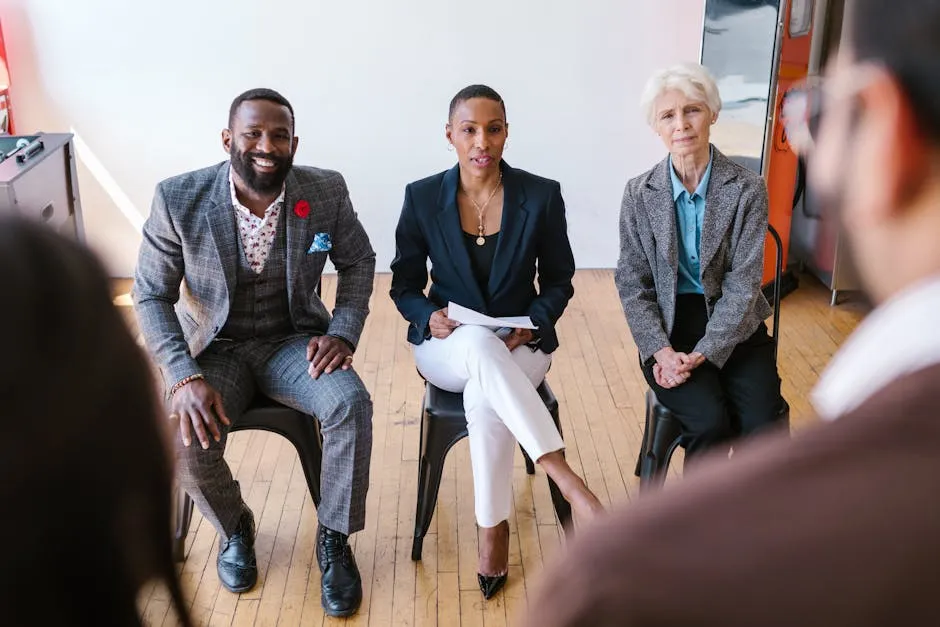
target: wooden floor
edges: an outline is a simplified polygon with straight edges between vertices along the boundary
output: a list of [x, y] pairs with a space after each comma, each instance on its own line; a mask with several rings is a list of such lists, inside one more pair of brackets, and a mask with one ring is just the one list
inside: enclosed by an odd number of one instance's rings
[[[473, 509], [472, 479], [466, 439], [449, 454], [435, 517], [424, 545], [424, 559], [416, 564], [410, 558], [415, 510], [420, 407], [423, 386], [415, 371], [402, 320], [387, 296], [390, 276], [379, 274], [356, 365], [374, 399], [374, 440], [366, 529], [352, 538], [364, 585], [364, 601], [360, 613], [347, 621], [324, 618], [320, 605], [319, 572], [314, 559], [316, 516], [295, 451], [276, 435], [248, 431], [232, 435], [226, 456], [258, 523], [257, 552], [260, 584], [251, 592], [237, 596], [220, 588], [216, 573], [217, 535], [197, 512], [187, 542], [187, 559], [180, 567], [186, 598], [198, 625], [330, 625], [345, 621], [353, 625], [441, 625], [484, 626], [511, 625], [526, 605], [527, 592], [547, 562], [558, 558], [564, 542], [555, 520], [543, 471], [527, 477], [520, 454], [515, 466], [509, 583], [503, 593], [485, 603], [476, 585], [477, 541]], [[633, 472], [641, 435], [645, 386], [609, 270], [578, 272], [575, 295], [558, 328], [561, 344], [548, 377], [558, 398], [569, 460], [605, 504], [622, 504], [636, 497], [638, 484]], [[834, 351], [862, 317], [862, 308], [851, 303], [830, 309], [828, 292], [811, 278], [803, 278], [801, 287], [784, 300], [781, 310], [780, 371], [794, 429], [810, 424], [808, 393]], [[164, 589], [151, 586], [142, 591], [140, 602], [147, 626], [176, 625]], [[336, 281], [325, 280], [325, 300], [332, 299]], [[670, 481], [680, 480], [674, 463]]]

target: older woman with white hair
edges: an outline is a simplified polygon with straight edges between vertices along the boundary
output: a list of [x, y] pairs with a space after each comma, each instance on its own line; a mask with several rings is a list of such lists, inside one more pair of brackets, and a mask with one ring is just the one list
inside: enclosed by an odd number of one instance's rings
[[669, 152], [665, 159], [628, 183], [623, 196], [620, 227], [621, 249], [615, 278], [625, 314], [640, 355], [644, 375], [660, 402], [680, 417], [687, 460], [712, 447], [726, 446], [734, 433], [751, 434], [775, 422], [780, 401], [780, 380], [777, 373], [773, 345], [764, 321], [772, 312], [761, 290], [768, 209], [766, 186], [760, 176], [726, 158], [708, 139], [722, 106], [716, 83], [704, 66], [686, 63], [656, 73], [649, 81], [641, 101], [648, 120]]

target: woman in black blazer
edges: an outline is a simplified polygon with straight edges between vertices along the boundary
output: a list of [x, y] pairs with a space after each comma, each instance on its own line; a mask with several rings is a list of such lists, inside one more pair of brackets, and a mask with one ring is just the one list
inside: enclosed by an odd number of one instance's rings
[[[573, 294], [574, 259], [568, 239], [564, 205], [558, 183], [509, 166], [501, 158], [509, 130], [502, 98], [489, 87], [475, 84], [460, 91], [451, 102], [446, 136], [458, 155], [458, 164], [449, 170], [408, 185], [396, 236], [396, 251], [390, 295], [409, 324], [408, 339], [414, 346], [415, 362], [424, 379], [445, 390], [463, 393], [473, 470], [476, 519], [482, 533], [479, 570], [480, 588], [488, 599], [504, 585], [508, 566], [509, 515], [512, 506], [511, 473], [516, 439], [545, 470], [571, 504], [575, 520], [585, 521], [601, 510], [601, 503], [563, 459], [563, 442], [536, 390], [547, 372], [558, 342], [554, 327]], [[484, 327], [460, 324], [447, 317], [449, 301], [495, 317], [528, 315], [538, 328], [536, 332], [520, 329], [503, 334]], [[426, 294], [428, 258], [431, 262], [431, 286]]]

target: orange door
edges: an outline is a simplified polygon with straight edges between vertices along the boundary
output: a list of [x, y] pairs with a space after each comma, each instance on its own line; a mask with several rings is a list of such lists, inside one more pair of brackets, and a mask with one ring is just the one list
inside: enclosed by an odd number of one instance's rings
[[[769, 222], [781, 236], [783, 251], [783, 268], [787, 267], [787, 257], [797, 172], [797, 156], [790, 148], [782, 123], [781, 108], [784, 95], [793, 85], [807, 77], [810, 60], [813, 23], [812, 23], [814, 4], [813, 0], [783, 0], [787, 3], [783, 12], [784, 24], [778, 64], [776, 88], [773, 98], [773, 110], [771, 140], [766, 149], [766, 175], [769, 197]], [[774, 279], [775, 251], [773, 242], [768, 238], [765, 254], [764, 285]]]

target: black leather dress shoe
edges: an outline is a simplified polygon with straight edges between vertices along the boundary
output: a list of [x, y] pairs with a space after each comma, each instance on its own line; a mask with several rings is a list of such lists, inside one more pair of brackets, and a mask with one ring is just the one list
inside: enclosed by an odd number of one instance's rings
[[319, 525], [316, 552], [321, 575], [321, 603], [326, 614], [335, 617], [346, 617], [355, 614], [362, 602], [362, 588], [361, 577], [356, 564], [354, 556], [346, 535]]
[[236, 530], [227, 541], [220, 543], [217, 565], [218, 577], [223, 586], [228, 590], [235, 593], [239, 593], [247, 591], [254, 587], [257, 581], [257, 567], [254, 547], [255, 537], [255, 524], [251, 512], [245, 511], [240, 519]]

